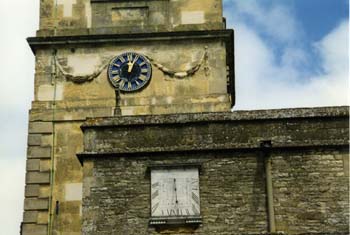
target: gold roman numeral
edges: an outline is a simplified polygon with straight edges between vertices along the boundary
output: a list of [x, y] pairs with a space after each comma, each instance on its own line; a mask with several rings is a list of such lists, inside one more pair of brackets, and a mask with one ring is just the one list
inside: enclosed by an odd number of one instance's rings
[[127, 56], [128, 61], [132, 62], [132, 57], [133, 57], [131, 53], [128, 53]]
[[124, 88], [125, 85], [125, 81], [123, 80], [121, 80], [120, 85], [121, 88]]
[[139, 58], [139, 55], [136, 55], [133, 61], [133, 63], [136, 63]]
[[123, 64], [125, 61], [126, 61], [123, 56], [120, 56], [119, 59]]
[[145, 81], [147, 78], [145, 75], [141, 74], [139, 78], [140, 80]]
[[118, 76], [114, 76], [112, 79], [117, 82], [119, 82], [121, 78]]

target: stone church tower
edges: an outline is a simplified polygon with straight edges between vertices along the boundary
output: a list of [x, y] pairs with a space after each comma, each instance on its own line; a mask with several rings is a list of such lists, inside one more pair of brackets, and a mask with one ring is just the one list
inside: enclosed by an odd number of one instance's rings
[[44, 235], [113, 234], [118, 235], [165, 234], [251, 234], [284, 232], [290, 234], [315, 233], [349, 233], [348, 175], [348, 108], [344, 107], [229, 112], [235, 104], [234, 45], [233, 30], [227, 29], [222, 16], [222, 0], [40, 0], [40, 28], [35, 36], [27, 40], [36, 57], [35, 80], [35, 97], [30, 111], [24, 211], [21, 232], [25, 235]]

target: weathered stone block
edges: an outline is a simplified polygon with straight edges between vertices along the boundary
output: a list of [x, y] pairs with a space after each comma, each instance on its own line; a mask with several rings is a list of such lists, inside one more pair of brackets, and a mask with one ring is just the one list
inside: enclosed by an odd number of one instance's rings
[[27, 159], [26, 166], [26, 170], [29, 171], [39, 171], [40, 167], [40, 160], [38, 159]]
[[37, 197], [39, 195], [39, 191], [40, 185], [36, 184], [33, 185], [29, 184], [31, 185], [26, 185], [25, 188], [25, 197]]
[[41, 159], [40, 162], [40, 172], [46, 172], [50, 171], [51, 163], [51, 161], [49, 160], [45, 160]]
[[344, 172], [345, 176], [349, 177], [349, 154], [344, 154], [343, 157], [343, 164]]
[[28, 158], [51, 158], [51, 147], [43, 147], [33, 146], [29, 146], [28, 149], [28, 154], [27, 152]]
[[48, 217], [49, 213], [47, 211], [45, 212], [39, 212], [37, 218], [37, 223], [40, 224], [48, 224]]
[[27, 210], [47, 210], [48, 208], [49, 203], [48, 199], [40, 199], [30, 198], [26, 198], [24, 202], [24, 209]]
[[23, 215], [23, 222], [26, 223], [35, 223], [37, 222], [38, 212], [36, 211], [25, 211]]
[[29, 133], [33, 134], [36, 133], [52, 133], [53, 131], [53, 123], [51, 122], [30, 122], [29, 125]]
[[50, 192], [50, 185], [40, 185], [39, 192], [39, 196], [37, 197], [42, 198], [49, 198]]
[[46, 235], [47, 233], [47, 227], [46, 225], [28, 224], [23, 224], [22, 230], [22, 234], [25, 235]]
[[41, 139], [41, 134], [29, 134], [28, 137], [28, 146], [40, 146], [42, 142]]
[[50, 181], [50, 173], [32, 172], [27, 172], [26, 177], [26, 183], [29, 184], [36, 184], [49, 183]]

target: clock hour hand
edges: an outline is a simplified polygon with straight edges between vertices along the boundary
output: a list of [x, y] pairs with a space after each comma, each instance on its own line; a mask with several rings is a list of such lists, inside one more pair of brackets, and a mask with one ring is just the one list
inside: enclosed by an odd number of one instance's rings
[[137, 60], [138, 60], [139, 56], [137, 55], [136, 55], [132, 63], [130, 60], [128, 63], [128, 73], [131, 73], [134, 65]]

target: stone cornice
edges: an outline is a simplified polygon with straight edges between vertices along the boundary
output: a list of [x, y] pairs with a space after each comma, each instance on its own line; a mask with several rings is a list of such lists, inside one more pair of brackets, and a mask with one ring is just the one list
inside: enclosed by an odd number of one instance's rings
[[157, 115], [133, 116], [114, 117], [96, 118], [90, 118], [80, 127], [84, 130], [85, 129], [100, 127], [123, 126], [148, 125], [171, 124], [179, 124], [205, 122], [211, 121], [212, 122], [250, 121], [276, 120], [279, 119], [300, 119], [323, 118], [338, 118], [345, 117], [349, 118], [349, 106], [334, 106], [332, 107], [295, 108], [283, 109], [257, 110], [238, 111], [217, 113], [197, 113], [179, 114]]

